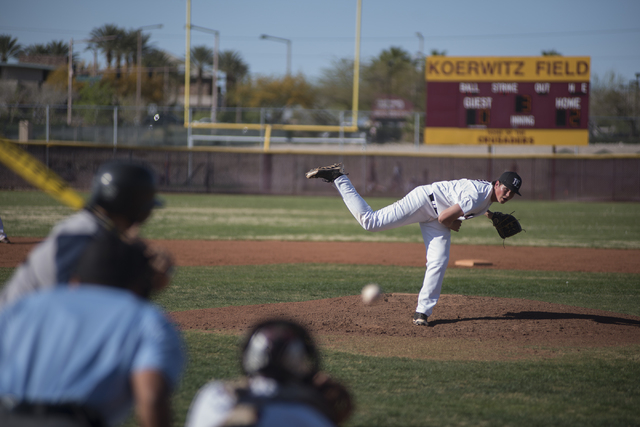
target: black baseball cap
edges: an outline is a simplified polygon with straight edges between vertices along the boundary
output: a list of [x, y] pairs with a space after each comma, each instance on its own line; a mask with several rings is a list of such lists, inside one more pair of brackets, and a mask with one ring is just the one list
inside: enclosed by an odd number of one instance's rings
[[503, 173], [500, 177], [498, 181], [504, 185], [510, 190], [521, 196], [519, 190], [521, 186], [522, 180], [518, 173], [508, 171]]

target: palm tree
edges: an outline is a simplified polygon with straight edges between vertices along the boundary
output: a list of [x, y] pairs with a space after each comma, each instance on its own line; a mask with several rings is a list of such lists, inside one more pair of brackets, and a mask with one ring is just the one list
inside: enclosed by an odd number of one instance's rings
[[48, 53], [48, 49], [46, 45], [42, 44], [31, 44], [33, 45], [29, 45], [23, 49], [23, 53], [28, 56], [41, 55], [47, 55]]
[[[163, 100], [166, 101], [175, 95], [169, 92], [175, 85], [180, 83], [176, 71], [179, 61], [163, 51], [154, 47], [150, 47], [143, 57], [143, 67], [152, 68], [157, 72], [160, 68], [164, 74], [163, 95]], [[149, 75], [151, 77], [150, 72]]]
[[113, 24], [105, 24], [103, 27], [95, 28], [90, 32], [91, 38], [96, 41], [90, 44], [91, 48], [96, 48], [102, 51], [105, 57], [107, 68], [111, 68], [111, 64], [113, 59], [114, 51], [117, 44], [117, 38], [121, 33], [123, 31]]
[[[59, 41], [52, 41], [45, 45], [41, 44], [35, 44], [25, 47], [22, 52], [27, 56], [33, 57], [31, 58], [39, 63], [43, 60], [48, 61], [53, 57], [56, 63], [60, 61], [68, 64], [69, 44], [60, 39]], [[77, 52], [73, 54], [73, 60], [75, 63], [78, 59], [78, 54]], [[34, 58], [41, 57], [38, 59]]]
[[5, 34], [0, 34], [0, 62], [7, 62], [9, 58], [17, 58], [21, 51], [21, 46], [18, 42], [17, 38], [14, 38], [9, 35]]
[[165, 51], [152, 47], [147, 47], [143, 57], [143, 66], [148, 67], [176, 67], [176, 61], [168, 55]]
[[202, 83], [203, 73], [204, 69], [212, 65], [213, 59], [213, 50], [207, 46], [202, 45], [196, 46], [191, 49], [191, 63], [196, 67], [197, 73], [197, 90], [198, 94], [197, 101], [197, 106], [200, 107], [201, 105], [202, 89]]
[[243, 81], [245, 77], [249, 74], [249, 67], [242, 58], [239, 52], [231, 50], [226, 50], [221, 53], [219, 57], [220, 70], [226, 74], [226, 89], [229, 94], [233, 93], [237, 84]]
[[47, 44], [46, 47], [48, 53], [47, 54], [55, 56], [69, 56], [69, 43], [65, 42], [62, 39], [57, 41], [52, 41]]
[[[126, 67], [132, 70], [137, 63], [137, 59], [138, 39], [139, 32], [136, 30], [127, 30], [122, 41], [121, 46]], [[140, 33], [142, 49], [143, 53], [147, 48], [147, 43], [151, 35]]]
[[123, 29], [118, 29], [117, 33], [117, 37], [114, 41], [113, 46], [113, 53], [112, 53], [114, 60], [114, 64], [115, 68], [119, 71], [122, 65], [122, 61], [126, 50], [127, 50], [125, 40], [127, 33], [127, 31]]

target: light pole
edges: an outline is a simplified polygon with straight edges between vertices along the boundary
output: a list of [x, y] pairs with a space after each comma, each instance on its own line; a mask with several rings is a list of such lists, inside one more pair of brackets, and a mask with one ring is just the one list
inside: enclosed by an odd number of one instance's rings
[[67, 125], [70, 126], [72, 121], [72, 96], [73, 90], [72, 92], [73, 74], [73, 38], [71, 38], [69, 45], [68, 72], [68, 89], [67, 112]]
[[141, 97], [141, 79], [142, 57], [142, 39], [141, 34], [143, 30], [158, 29], [163, 27], [163, 24], [152, 25], [139, 27], [136, 31], [137, 31], [137, 74], [136, 97], [136, 117], [139, 123], [140, 119]]
[[640, 125], [640, 107], [639, 103], [640, 87], [640, 72], [636, 73], [635, 74], [636, 81], [635, 94], [635, 112], [637, 127], [639, 123]]
[[285, 43], [287, 44], [287, 76], [291, 76], [291, 57], [292, 41], [289, 39], [262, 34], [260, 37], [262, 39], [267, 39]]
[[215, 34], [214, 45], [213, 72], [212, 79], [212, 95], [211, 118], [211, 122], [214, 123], [216, 122], [216, 115], [218, 99], [217, 94], [217, 80], [219, 61], [219, 31], [199, 26], [191, 25], [191, 29], [199, 30], [200, 31]]
[[421, 60], [424, 56], [424, 39], [423, 35], [419, 32], [416, 32], [416, 35], [419, 39], [419, 53]]
[[636, 81], [635, 101], [636, 111], [636, 116], [640, 116], [639, 106], [638, 103], [640, 88], [640, 73], [635, 73]]

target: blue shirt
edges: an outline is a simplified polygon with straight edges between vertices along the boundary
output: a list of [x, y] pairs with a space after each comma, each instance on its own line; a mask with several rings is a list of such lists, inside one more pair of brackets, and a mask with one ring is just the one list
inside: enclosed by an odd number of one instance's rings
[[99, 411], [110, 426], [123, 421], [134, 403], [130, 380], [133, 373], [145, 370], [161, 371], [171, 386], [176, 385], [182, 372], [185, 360], [181, 336], [162, 311], [147, 301], [126, 290], [94, 285], [81, 285], [72, 287], [58, 287], [27, 296], [0, 312], [0, 394], [31, 402], [84, 404]]

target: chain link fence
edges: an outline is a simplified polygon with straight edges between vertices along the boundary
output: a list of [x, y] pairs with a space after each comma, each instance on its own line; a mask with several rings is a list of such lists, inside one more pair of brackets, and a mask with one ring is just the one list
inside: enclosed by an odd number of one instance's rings
[[[135, 146], [186, 146], [190, 132], [200, 134], [255, 137], [262, 136], [259, 131], [244, 129], [230, 130], [190, 129], [184, 127], [184, 111], [182, 107], [150, 106], [144, 108], [128, 107], [73, 105], [69, 121], [67, 105], [14, 105], [0, 104], [0, 136], [11, 139], [26, 140], [75, 142]], [[291, 108], [218, 108], [215, 112], [215, 121], [219, 123], [327, 125], [332, 126], [350, 126], [352, 121], [352, 111]], [[423, 139], [424, 113], [415, 113], [401, 120], [376, 120], [369, 111], [360, 111], [357, 117], [358, 131], [344, 136], [354, 138], [365, 138], [367, 143], [408, 143], [421, 144]], [[593, 116], [589, 121], [589, 143], [640, 143], [640, 117]], [[324, 138], [339, 138], [338, 132], [276, 131], [272, 137], [299, 138], [318, 138], [319, 143]], [[211, 123], [212, 113], [210, 108], [192, 108], [189, 112], [192, 122]]]
[[[186, 146], [189, 134], [210, 134], [253, 137], [262, 136], [259, 131], [244, 129], [231, 130], [225, 129], [193, 129], [185, 128], [184, 108], [180, 107], [166, 107], [151, 105], [145, 108], [127, 107], [73, 105], [70, 117], [66, 105], [14, 105], [0, 104], [0, 136], [16, 140], [71, 142], [135, 146]], [[215, 122], [220, 123], [272, 124], [352, 126], [352, 111], [292, 108], [218, 108], [215, 112]], [[360, 111], [357, 118], [358, 130], [342, 137], [360, 138], [372, 143], [402, 142], [419, 144], [422, 140], [423, 114], [416, 113], [401, 120], [375, 120], [370, 112]], [[300, 138], [334, 139], [340, 137], [339, 132], [276, 131], [271, 136], [294, 140]], [[212, 123], [212, 113], [210, 108], [191, 108], [188, 113], [192, 122]]]

